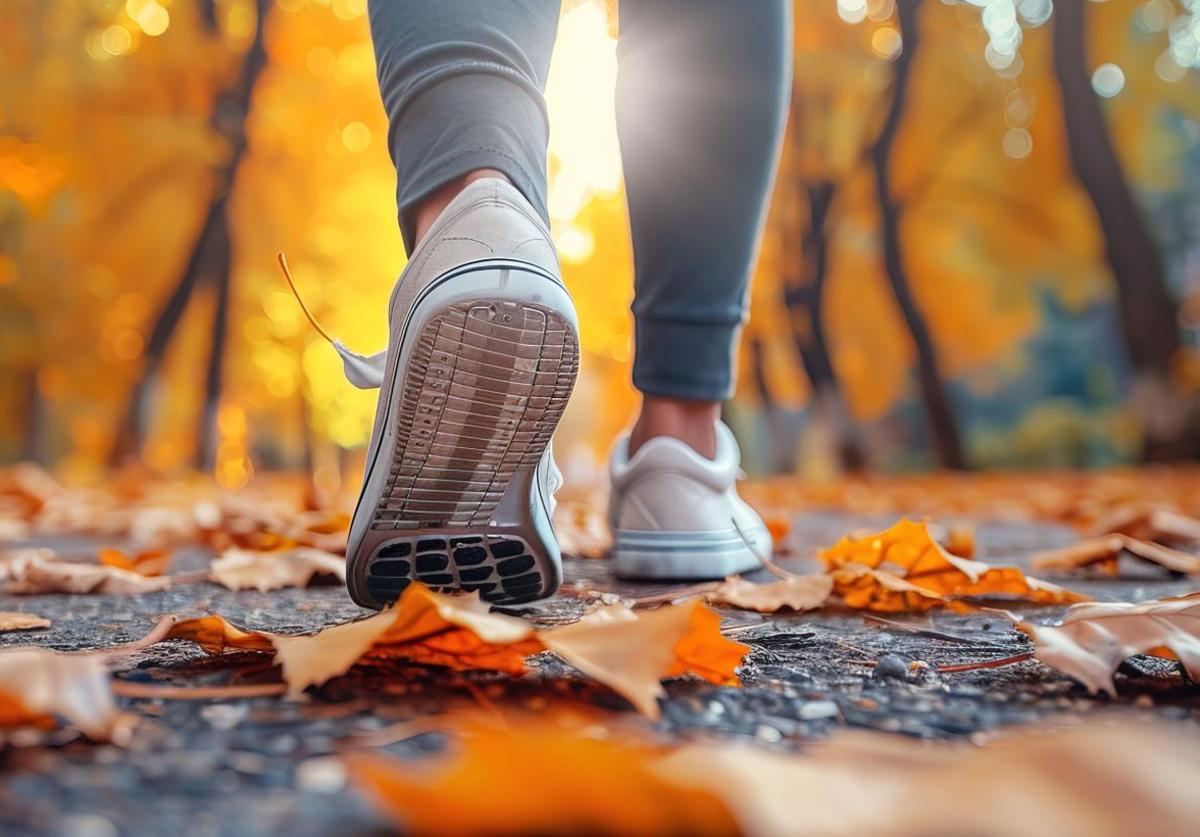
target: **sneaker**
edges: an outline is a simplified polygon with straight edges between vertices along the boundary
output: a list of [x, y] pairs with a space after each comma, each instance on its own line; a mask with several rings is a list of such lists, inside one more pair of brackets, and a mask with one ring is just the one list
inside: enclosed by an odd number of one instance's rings
[[739, 473], [740, 453], [732, 432], [722, 423], [716, 423], [717, 455], [710, 461], [681, 441], [670, 437], [656, 437], [643, 444], [632, 458], [628, 456], [628, 437], [617, 442], [610, 461], [611, 486], [609, 519], [613, 532], [613, 557], [616, 574], [624, 578], [716, 579], [759, 568], [772, 552], [772, 537], [759, 515], [738, 496], [735, 483]]
[[551, 526], [552, 498], [560, 480], [549, 445], [573, 387], [578, 367], [578, 328], [575, 310], [562, 282], [558, 260], [545, 225], [521, 194], [502, 179], [483, 179], [470, 184], [451, 202], [416, 248], [393, 290], [389, 311], [390, 337], [387, 352], [361, 357], [337, 342], [348, 380], [361, 387], [379, 386], [381, 391], [367, 455], [363, 487], [352, 521], [347, 546], [347, 585], [353, 600], [372, 609], [387, 606], [415, 579], [438, 591], [477, 591], [489, 602], [515, 604], [542, 598], [554, 591], [561, 581], [561, 555]]

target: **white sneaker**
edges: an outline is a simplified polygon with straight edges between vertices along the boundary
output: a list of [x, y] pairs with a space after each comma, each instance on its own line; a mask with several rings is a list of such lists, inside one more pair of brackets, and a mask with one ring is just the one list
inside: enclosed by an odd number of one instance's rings
[[574, 307], [562, 283], [558, 261], [546, 227], [520, 192], [501, 179], [474, 181], [450, 203], [415, 250], [391, 294], [389, 349], [371, 357], [356, 355], [335, 341], [349, 380], [360, 387], [381, 386], [361, 495], [351, 523], [347, 549], [347, 586], [354, 601], [378, 609], [395, 600], [414, 579], [435, 589], [477, 591], [490, 602], [517, 603], [548, 596], [561, 582], [561, 558], [550, 520], [558, 477], [549, 444], [574, 384], [578, 367], [578, 326]]
[[628, 437], [618, 440], [610, 460], [611, 485], [609, 519], [613, 532], [613, 558], [617, 575], [626, 578], [714, 579], [758, 568], [772, 553], [772, 538], [761, 517], [738, 496], [735, 485], [741, 457], [733, 434], [723, 423], [716, 423], [716, 459], [706, 459], [680, 440], [661, 436], [644, 443], [631, 459], [628, 455]]

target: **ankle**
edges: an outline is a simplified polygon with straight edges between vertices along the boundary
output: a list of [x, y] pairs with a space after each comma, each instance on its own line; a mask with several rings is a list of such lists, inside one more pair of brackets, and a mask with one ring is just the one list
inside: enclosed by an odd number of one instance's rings
[[645, 396], [637, 419], [631, 429], [629, 443], [629, 456], [633, 455], [643, 444], [653, 438], [664, 436], [679, 439], [705, 458], [714, 459], [716, 454], [716, 434], [715, 427], [720, 415], [720, 402], [699, 401], [651, 396]]
[[412, 207], [415, 240], [418, 245], [437, 218], [455, 197], [470, 184], [478, 180], [488, 178], [497, 178], [510, 182], [504, 173], [495, 169], [477, 169], [443, 185]]

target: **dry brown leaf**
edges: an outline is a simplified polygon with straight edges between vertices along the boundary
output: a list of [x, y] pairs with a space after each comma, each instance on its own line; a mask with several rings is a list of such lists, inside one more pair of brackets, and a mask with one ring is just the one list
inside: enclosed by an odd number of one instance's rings
[[[798, 756], [745, 747], [694, 745], [664, 756], [655, 765], [659, 777], [686, 786], [707, 790], [725, 801], [746, 835], [818, 834], [824, 837], [966, 835], [981, 837], [1048, 837], [1085, 834], [1091, 837], [1123, 837], [1130, 834], [1180, 835], [1193, 833], [1200, 813], [1200, 762], [1196, 757], [1200, 737], [1192, 727], [1130, 722], [1114, 726], [1095, 719], [1085, 727], [1067, 730], [1034, 729], [978, 747], [915, 741], [877, 733], [844, 732]], [[936, 804], [915, 804], [913, 800], [936, 800]]]
[[344, 673], [359, 661], [396, 660], [443, 666], [459, 670], [493, 670], [515, 675], [524, 674], [526, 658], [546, 650], [554, 651], [588, 675], [614, 689], [651, 716], [656, 716], [661, 678], [691, 673], [719, 684], [737, 684], [735, 669], [749, 649], [720, 636], [719, 617], [697, 601], [637, 614], [623, 605], [603, 609], [576, 625], [539, 632], [527, 621], [495, 613], [477, 596], [452, 596], [436, 593], [414, 583], [390, 609], [365, 619], [332, 627], [311, 635], [287, 636], [238, 629], [216, 615], [181, 621], [172, 628], [167, 638], [190, 639], [212, 654], [234, 649], [274, 652], [292, 695]]
[[17, 612], [0, 612], [0, 632], [6, 632], [46, 628], [51, 627], [51, 620], [33, 614]]
[[373, 753], [356, 753], [345, 758], [352, 781], [367, 792], [378, 808], [406, 833], [437, 835], [529, 834], [599, 834], [642, 835], [667, 834], [732, 835], [740, 832], [726, 806], [713, 793], [685, 786], [654, 769], [655, 751], [645, 746], [566, 734], [537, 727], [513, 729], [468, 728], [460, 750], [434, 765], [406, 762]]
[[1058, 549], [1038, 553], [1031, 557], [1031, 564], [1034, 568], [1067, 571], [1090, 566], [1096, 566], [1106, 573], [1114, 575], [1118, 572], [1120, 556], [1126, 553], [1151, 563], [1157, 564], [1172, 572], [1187, 574], [1200, 574], [1200, 557], [1167, 547], [1160, 544], [1120, 534], [1111, 534], [1104, 537], [1089, 539]]
[[542, 632], [538, 635], [545, 648], [554, 652], [576, 668], [622, 695], [644, 714], [655, 719], [659, 715], [658, 700], [664, 693], [660, 681], [665, 677], [694, 674], [717, 684], [737, 684], [735, 670], [749, 649], [720, 635], [720, 617], [698, 602], [694, 601], [638, 613], [621, 604], [599, 608], [577, 623]]
[[132, 594], [164, 589], [170, 584], [170, 578], [151, 578], [118, 567], [71, 562], [61, 559], [52, 549], [24, 549], [7, 552], [0, 557], [0, 589], [9, 594], [42, 594], [57, 593], [80, 594]]
[[111, 692], [108, 667], [104, 654], [66, 654], [39, 647], [24, 646], [0, 650], [0, 728], [33, 726], [45, 729], [54, 727], [57, 717], [63, 718], [97, 741], [107, 739], [113, 731], [118, 716]]
[[[1088, 598], [1025, 575], [1019, 568], [990, 565], [951, 554], [932, 537], [925, 524], [903, 519], [885, 531], [856, 538], [845, 537], [833, 547], [820, 551], [819, 555], [835, 578], [835, 590], [851, 606], [898, 613], [914, 603], [921, 609], [935, 601], [915, 594], [911, 589], [898, 590], [885, 586], [883, 577], [857, 570], [861, 568], [884, 572], [938, 597], [961, 598], [1003, 595], [1039, 604], [1062, 604], [1083, 601]], [[880, 582], [880, 589], [873, 591], [866, 589], [873, 581]]]
[[263, 592], [283, 588], [308, 586], [315, 575], [330, 576], [345, 581], [345, 558], [310, 547], [299, 547], [283, 551], [262, 552], [231, 548], [211, 563], [211, 580], [232, 590], [255, 589]]
[[1017, 627], [1033, 639], [1037, 659], [1080, 681], [1091, 691], [1103, 691], [1115, 696], [1112, 674], [1125, 659], [1136, 654], [1148, 654], [1178, 659], [1193, 679], [1200, 679], [1200, 592], [1186, 596], [1139, 603], [1087, 603], [1070, 607], [1060, 626], [1039, 626], [1017, 620]]
[[728, 578], [706, 597], [711, 602], [764, 613], [777, 612], [786, 608], [799, 612], [821, 607], [832, 592], [834, 582], [833, 577], [827, 574], [810, 574], [806, 575], [794, 575], [772, 582], [757, 584], [736, 576]]
[[1200, 543], [1200, 520], [1168, 508], [1142, 503], [1117, 508], [1094, 522], [1089, 533], [1094, 536], [1118, 534], [1145, 541], [1152, 541], [1164, 544]]
[[172, 557], [170, 551], [163, 549], [150, 549], [137, 552], [131, 555], [121, 550], [110, 548], [103, 548], [98, 551], [98, 558], [100, 563], [105, 566], [114, 567], [144, 576], [162, 576], [169, 567]]

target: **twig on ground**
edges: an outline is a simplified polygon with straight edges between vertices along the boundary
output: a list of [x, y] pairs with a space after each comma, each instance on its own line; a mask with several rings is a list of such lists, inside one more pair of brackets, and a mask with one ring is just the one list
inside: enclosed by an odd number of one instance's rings
[[1024, 653], [1002, 658], [985, 661], [970, 663], [940, 665], [936, 668], [939, 673], [962, 672], [982, 669], [997, 668], [1029, 660], [1034, 658], [1034, 652], [1026, 652]]
[[178, 617], [172, 614], [168, 614], [161, 617], [149, 633], [137, 640], [103, 650], [104, 654], [117, 657], [143, 650], [162, 641], [167, 635], [172, 627], [178, 622]]
[[976, 641], [969, 638], [932, 629], [914, 626], [869, 614], [862, 614], [864, 621], [877, 624], [909, 634], [964, 644], [978, 645]]
[[141, 683], [119, 680], [115, 680], [112, 685], [113, 693], [121, 697], [156, 699], [183, 700], [202, 700], [248, 698], [282, 695], [287, 691], [287, 684], [281, 683], [191, 687]]

